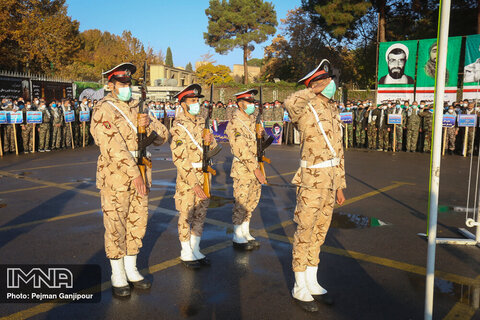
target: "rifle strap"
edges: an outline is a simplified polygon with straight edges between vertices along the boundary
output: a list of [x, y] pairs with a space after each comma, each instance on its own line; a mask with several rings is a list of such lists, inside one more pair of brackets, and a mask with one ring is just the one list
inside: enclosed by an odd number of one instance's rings
[[250, 133], [253, 137], [255, 140], [256, 136], [245, 123], [245, 122], [238, 118], [238, 119], [242, 124]]
[[335, 151], [330, 142], [325, 132], [322, 124], [315, 109], [314, 108], [311, 103], [308, 103], [309, 106], [311, 110], [315, 117], [318, 127], [320, 130], [325, 140], [327, 145], [334, 157], [336, 157], [337, 156]]
[[123, 111], [110, 101], [107, 101], [110, 105], [114, 107], [125, 119], [132, 128], [133, 129], [135, 133], [137, 133], [137, 129], [135, 125], [133, 123], [126, 115]]
[[203, 152], [203, 150], [199, 143], [196, 141], [194, 137], [186, 127], [179, 123], [176, 124], [180, 127], [187, 133], [191, 140], [195, 145], [202, 154]]

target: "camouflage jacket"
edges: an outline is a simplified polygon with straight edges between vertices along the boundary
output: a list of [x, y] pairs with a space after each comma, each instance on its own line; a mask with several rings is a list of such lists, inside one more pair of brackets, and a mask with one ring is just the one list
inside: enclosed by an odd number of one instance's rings
[[230, 177], [235, 178], [245, 177], [255, 179], [254, 170], [258, 168], [257, 153], [257, 147], [255, 129], [255, 118], [242, 113], [240, 110], [236, 110], [231, 121], [228, 124], [226, 129], [232, 153], [234, 157]]
[[[320, 168], [306, 168], [300, 167], [293, 178], [292, 183], [298, 186], [319, 189], [329, 189], [336, 190], [346, 188], [345, 172], [344, 165], [344, 155], [342, 143], [342, 125], [338, 110], [333, 104], [323, 102], [320, 98], [315, 95], [310, 88], [295, 92], [286, 99], [285, 104], [287, 110], [293, 122], [301, 133], [302, 137], [301, 144], [301, 160], [306, 161], [308, 167], [313, 165], [337, 158], [339, 159], [339, 164], [335, 166]], [[337, 155], [333, 155], [327, 144], [326, 140], [321, 132], [308, 103], [312, 105], [316, 111], [326, 134], [336, 154]]]
[[[202, 142], [202, 135], [205, 120], [198, 115], [193, 121], [183, 112], [179, 112], [170, 130], [171, 136], [171, 141], [170, 143], [173, 163], [177, 168], [177, 172], [176, 189], [185, 192], [197, 185], [203, 186], [203, 173], [201, 165], [203, 157]], [[186, 128], [193, 136], [196, 144], [192, 140], [187, 132], [182, 126]], [[215, 139], [209, 147], [214, 148], [217, 144]]]
[[[136, 159], [132, 153], [138, 150], [138, 139], [137, 134], [129, 123], [117, 109], [110, 104], [110, 102], [120, 109], [136, 127], [137, 123], [138, 105], [138, 100], [132, 100], [128, 103], [120, 100], [110, 93], [104, 98], [98, 102], [93, 111], [90, 131], [96, 143], [100, 148], [100, 153], [97, 164], [97, 177], [96, 184], [99, 189], [107, 188], [112, 190], [125, 191], [130, 189], [133, 179], [137, 178], [140, 174]], [[146, 131], [148, 135], [155, 131], [158, 135], [154, 142], [154, 145], [162, 145], [168, 138], [168, 131], [158, 120], [150, 116], [151, 121]], [[147, 186], [151, 187], [151, 169], [147, 167]]]
[[410, 130], [417, 130], [420, 128], [421, 120], [420, 113], [418, 107], [416, 108], [411, 107], [407, 110], [406, 114], [407, 128]]

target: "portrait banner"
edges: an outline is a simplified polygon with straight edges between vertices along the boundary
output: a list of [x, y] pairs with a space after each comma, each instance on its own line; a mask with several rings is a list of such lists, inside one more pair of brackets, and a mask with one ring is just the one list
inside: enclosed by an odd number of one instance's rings
[[402, 102], [407, 100], [412, 102], [414, 98], [415, 74], [418, 40], [406, 40], [408, 41], [386, 42], [380, 43], [379, 52], [378, 79], [377, 100], [377, 104], [387, 103], [389, 101], [396, 101], [398, 100]]
[[[424, 100], [427, 104], [433, 103], [434, 99], [435, 76], [437, 49], [437, 38], [433, 39], [429, 39], [419, 40], [418, 55], [418, 65], [417, 72], [416, 93], [415, 100], [420, 101]], [[457, 98], [457, 92], [458, 70], [459, 66], [462, 37], [450, 37], [448, 40], [448, 46], [446, 79], [444, 95], [444, 101], [450, 103], [455, 102]]]
[[480, 34], [475, 35], [471, 35], [466, 37], [465, 58], [463, 92], [463, 99], [480, 100]]
[[274, 138], [272, 145], [281, 145], [282, 141], [283, 123], [284, 122], [274, 121], [265, 121], [263, 122], [264, 128], [266, 133]]

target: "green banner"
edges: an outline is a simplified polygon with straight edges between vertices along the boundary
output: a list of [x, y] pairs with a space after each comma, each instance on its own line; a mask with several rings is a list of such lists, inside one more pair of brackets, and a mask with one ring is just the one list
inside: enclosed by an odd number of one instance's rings
[[467, 36], [466, 40], [465, 55], [464, 80], [463, 99], [480, 99], [480, 35], [475, 35]]
[[408, 40], [410, 41], [386, 42], [380, 43], [379, 54], [379, 62], [378, 77], [379, 85], [405, 85], [414, 86], [415, 76], [415, 70], [417, 47], [417, 40]]
[[[417, 87], [434, 87], [435, 83], [435, 74], [437, 50], [437, 38], [433, 39], [425, 39], [419, 41], [418, 58], [417, 83], [416, 84]], [[462, 37], [450, 37], [448, 41], [447, 68], [446, 79], [446, 87], [457, 87], [459, 62], [461, 49]]]

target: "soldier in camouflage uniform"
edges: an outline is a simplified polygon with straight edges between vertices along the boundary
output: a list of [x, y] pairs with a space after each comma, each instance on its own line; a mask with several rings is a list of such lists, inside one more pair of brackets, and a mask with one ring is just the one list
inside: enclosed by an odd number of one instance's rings
[[151, 285], [138, 271], [136, 264], [137, 256], [142, 245], [142, 240], [145, 234], [148, 216], [148, 189], [151, 185], [151, 167], [146, 166], [145, 182], [136, 160], [138, 149], [137, 126], [145, 127], [146, 134], [155, 136], [153, 144], [159, 146], [168, 139], [168, 130], [154, 117], [144, 114], [139, 115], [138, 101], [131, 99], [131, 76], [136, 70], [135, 65], [128, 63], [124, 63], [104, 73], [108, 79], [109, 94], [97, 104], [93, 110], [91, 132], [94, 139], [100, 150], [97, 166], [97, 187], [100, 191], [105, 231], [105, 251], [112, 268], [111, 282], [114, 295], [123, 296], [130, 296], [130, 290], [129, 281], [136, 289], [148, 289]]
[[[235, 94], [239, 108], [235, 112], [232, 119], [227, 126], [226, 131], [234, 158], [232, 163], [231, 176], [233, 180], [233, 184], [235, 201], [232, 219], [234, 225], [233, 246], [241, 250], [251, 250], [260, 246], [260, 243], [251, 236], [249, 227], [252, 214], [258, 204], [261, 193], [261, 184], [266, 184], [266, 180], [260, 169], [257, 159], [257, 147], [255, 123], [256, 119], [252, 116], [255, 110], [254, 97], [259, 91], [253, 89]], [[265, 134], [262, 127], [258, 134]]]
[[407, 121], [406, 150], [408, 152], [416, 152], [421, 122], [421, 118], [419, 112], [418, 104], [415, 100], [411, 107], [407, 109], [406, 116]]
[[34, 151], [33, 140], [33, 132], [34, 124], [30, 123], [27, 123], [27, 112], [32, 110], [30, 101], [27, 101], [23, 110], [23, 116], [25, 124], [21, 124], [22, 133], [22, 137], [24, 154], [26, 154]]
[[172, 136], [171, 145], [172, 157], [174, 164], [177, 168], [177, 174], [175, 200], [175, 207], [179, 213], [178, 226], [179, 239], [181, 244], [181, 262], [188, 268], [198, 269], [203, 265], [210, 265], [209, 261], [200, 251], [199, 247], [208, 206], [210, 201], [203, 189], [204, 181], [202, 166], [203, 153], [202, 140], [210, 144], [211, 149], [216, 148], [216, 142], [211, 132], [203, 134], [204, 119], [199, 116], [199, 106], [198, 99], [202, 97], [200, 84], [191, 84], [176, 95], [184, 112], [179, 112], [170, 130]]
[[368, 145], [368, 149], [373, 150], [375, 150], [377, 146], [377, 123], [376, 123], [378, 115], [379, 114], [377, 110], [378, 110], [376, 106], [371, 106], [367, 109], [365, 117], [367, 118], [367, 133]]
[[39, 152], [46, 152], [44, 151], [50, 152], [50, 140], [51, 124], [52, 116], [46, 105], [46, 102], [42, 99], [39, 103], [40, 106], [38, 110], [42, 112], [42, 122], [39, 126], [38, 131], [39, 129]]
[[352, 111], [351, 106], [348, 102], [346, 105], [345, 112], [352, 112], [352, 123], [347, 123], [345, 124], [348, 140], [348, 146], [349, 148], [353, 147], [354, 137], [354, 127], [355, 119], [354, 114]]
[[[395, 107], [392, 111], [392, 114], [401, 115], [402, 117], [402, 123], [397, 125], [396, 126], [396, 138], [395, 136], [396, 142], [396, 151], [401, 151], [403, 146], [403, 130], [405, 126], [406, 122], [406, 113], [400, 104], [397, 103]], [[408, 104], [408, 101], [404, 103]], [[393, 142], [393, 136], [392, 138], [392, 144]], [[393, 131], [393, 127], [392, 125], [392, 129]]]
[[[14, 132], [12, 124], [4, 124], [6, 125], [2, 125], [4, 130], [3, 131], [3, 149], [4, 153], [6, 153], [11, 152], [11, 153], [15, 152]], [[5, 103], [6, 104], [2, 107], [2, 111], [13, 111], [13, 102], [9, 101]]]
[[51, 145], [53, 150], [56, 150], [61, 148], [62, 140], [63, 128], [65, 125], [63, 115], [61, 111], [62, 109], [52, 105], [51, 111], [52, 119], [52, 140]]
[[212, 120], [222, 121], [226, 120], [226, 110], [223, 104], [219, 101], [214, 107], [213, 105], [212, 114]]
[[268, 102], [264, 104], [264, 107], [262, 117], [262, 121], [273, 121], [273, 109], [270, 104]]
[[[86, 121], [88, 122], [85, 122], [85, 145], [89, 145], [90, 141], [89, 139], [90, 135], [89, 136], [90, 128], [90, 121]], [[86, 99], [84, 99], [78, 108], [78, 111], [86, 111], [90, 112], [90, 109], [87, 103]], [[83, 122], [80, 122], [80, 130], [79, 145], [83, 145], [83, 129], [84, 125]], [[79, 118], [79, 113], [78, 116]]]
[[387, 110], [387, 106], [384, 104], [377, 108], [377, 113], [376, 126], [378, 129], [378, 151], [383, 151], [387, 152], [390, 147], [390, 132], [391, 130], [390, 125], [387, 124], [388, 118], [388, 114], [390, 114], [391, 110]]
[[424, 145], [423, 152], [430, 152], [431, 150], [431, 143], [433, 120], [433, 105], [427, 106], [424, 110], [420, 115], [422, 117], [423, 121], [422, 127], [422, 131], [424, 134]]
[[294, 217], [297, 227], [294, 237], [292, 266], [295, 274], [295, 283], [292, 294], [296, 302], [305, 310], [309, 312], [319, 311], [315, 300], [328, 304], [334, 303], [332, 299], [324, 288], [319, 285], [317, 278], [320, 248], [324, 241], [330, 225], [335, 201], [340, 205], [344, 203], [345, 198], [342, 190], [346, 188], [342, 139], [342, 126], [338, 110], [334, 105], [329, 102], [335, 92], [335, 84], [332, 78], [330, 63], [323, 59], [319, 66], [300, 81], [306, 85], [307, 89], [295, 92], [285, 100], [285, 105], [292, 120], [302, 134], [300, 167], [291, 182], [297, 186], [297, 202]]
[[283, 122], [284, 109], [281, 103], [282, 102], [276, 101], [275, 102], [273, 109], [273, 120], [277, 122]]
[[[467, 156], [470, 156], [472, 152], [474, 146], [475, 134], [475, 128], [470, 127], [466, 127], [463, 129], [467, 130], [467, 137], [466, 135], [467, 141]], [[475, 103], [468, 103], [466, 110], [465, 109], [464, 114], [477, 114], [474, 108], [475, 107]], [[477, 120], [477, 124], [478, 126], [478, 122]]]
[[[456, 145], [456, 138], [458, 134], [459, 130], [459, 129], [456, 124], [455, 126], [446, 128], [446, 143], [445, 148], [448, 149], [448, 152], [451, 156], [454, 153]], [[450, 106], [446, 114], [451, 115], [456, 115], [454, 106]]]
[[354, 113], [354, 118], [355, 124], [354, 128], [355, 132], [355, 143], [357, 148], [365, 148], [367, 123], [368, 117], [366, 117], [367, 112], [363, 105], [364, 104], [359, 104], [357, 108]]
[[[73, 123], [75, 122], [69, 123], [68, 124], [65, 120], [65, 115], [66, 111], [71, 111], [72, 109], [70, 105], [61, 105], [60, 109], [63, 115], [65, 123], [62, 127], [62, 147], [66, 147], [68, 148], [72, 147], [72, 143], [74, 144], [73, 138], [72, 133], [73, 135]], [[56, 108], [60, 107], [55, 102]], [[70, 130], [70, 126], [72, 126], [72, 130]]]

